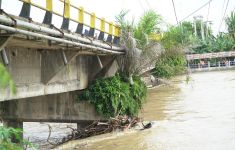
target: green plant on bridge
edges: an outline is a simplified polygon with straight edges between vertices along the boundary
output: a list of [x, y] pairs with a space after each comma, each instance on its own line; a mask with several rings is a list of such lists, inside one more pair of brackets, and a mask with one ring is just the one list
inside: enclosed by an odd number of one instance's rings
[[113, 117], [117, 115], [126, 115], [133, 116], [138, 114], [138, 112], [142, 105], [145, 100], [147, 89], [144, 83], [137, 77], [133, 77], [134, 83], [131, 85], [128, 81], [128, 79], [117, 74], [115, 76], [103, 79], [98, 79], [92, 82], [89, 86], [83, 93], [83, 94], [79, 96], [79, 100], [89, 100], [90, 103], [94, 104], [95, 107], [98, 113], [106, 117]]

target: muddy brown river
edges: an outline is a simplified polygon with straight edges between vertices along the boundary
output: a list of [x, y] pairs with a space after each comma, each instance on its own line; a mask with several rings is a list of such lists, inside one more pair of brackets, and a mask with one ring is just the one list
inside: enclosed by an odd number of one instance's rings
[[[146, 120], [153, 121], [153, 127], [147, 130], [130, 133], [119, 136], [111, 135], [113, 137], [105, 139], [106, 135], [98, 136], [91, 139], [86, 139], [86, 142], [80, 143], [73, 140], [74, 149], [95, 150], [234, 150], [235, 148], [235, 70], [231, 71], [211, 72], [192, 74], [189, 84], [185, 82], [185, 76], [181, 76], [174, 79], [171, 84], [152, 89], [148, 91], [147, 103], [145, 104], [140, 116]], [[103, 138], [106, 140], [99, 140]]]

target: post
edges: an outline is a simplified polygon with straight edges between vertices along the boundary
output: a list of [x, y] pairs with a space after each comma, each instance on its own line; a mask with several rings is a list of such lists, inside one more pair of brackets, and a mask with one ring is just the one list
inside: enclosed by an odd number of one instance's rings
[[210, 69], [210, 61], [208, 61], [208, 69]]
[[201, 32], [202, 40], [205, 40], [204, 30], [204, 26], [203, 19], [201, 21]]
[[96, 17], [95, 13], [91, 13], [90, 16], [90, 28], [88, 36], [93, 37], [94, 37], [95, 33], [95, 23]]
[[64, 2], [64, 6], [63, 21], [61, 27], [61, 29], [66, 30], [70, 29], [69, 28], [69, 24], [70, 14], [70, 0], [65, 0]]
[[83, 34], [83, 30], [84, 18], [84, 8], [83, 7], [79, 7], [78, 12], [78, 20], [77, 18], [78, 22], [77, 29], [76, 28], [76, 33]]
[[120, 40], [119, 36], [120, 32], [119, 34], [120, 31], [118, 30], [120, 30], [118, 26], [116, 24], [114, 27], [114, 38], [113, 43], [118, 45], [119, 44], [119, 40]]
[[52, 18], [53, 4], [52, 0], [46, 0], [46, 12], [44, 18], [43, 23], [48, 24], [50, 25], [52, 22]]
[[218, 67], [220, 67], [220, 60], [218, 63]]
[[197, 20], [195, 16], [194, 18], [194, 33], [195, 37], [197, 37], [197, 33], [196, 22]]
[[21, 9], [20, 15], [18, 16], [23, 17], [27, 19], [30, 19], [31, 3], [31, 0], [25, 0], [23, 3], [23, 5]]
[[109, 24], [109, 28], [108, 37], [106, 41], [106, 42], [111, 43], [112, 42], [113, 28], [113, 23], [111, 21]]
[[98, 38], [98, 40], [100, 40], [104, 41], [104, 37], [105, 27], [105, 18], [101, 18], [100, 23], [100, 32]]

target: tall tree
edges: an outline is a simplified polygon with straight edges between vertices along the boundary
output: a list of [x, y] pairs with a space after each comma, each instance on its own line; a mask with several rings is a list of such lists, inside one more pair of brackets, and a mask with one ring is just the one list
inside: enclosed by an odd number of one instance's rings
[[[151, 57], [155, 54], [148, 52], [154, 49], [151, 48], [156, 47], [158, 47], [152, 43], [149, 37], [151, 34], [159, 32], [159, 30], [158, 26], [161, 22], [161, 18], [157, 13], [152, 10], [149, 10], [144, 13], [139, 22], [135, 24], [134, 21], [130, 22], [126, 20], [125, 19], [126, 14], [127, 16], [128, 11], [121, 11], [121, 13], [117, 16], [116, 17], [116, 21], [119, 25], [121, 28], [121, 36], [120, 42], [123, 47], [125, 47], [126, 51], [126, 55], [124, 56], [119, 57], [119, 64], [121, 73], [122, 73], [130, 77], [130, 80], [133, 74], [137, 74], [144, 68], [148, 67], [154, 59], [148, 60], [145, 56], [151, 53]], [[140, 62], [144, 56], [147, 61], [141, 62]], [[153, 57], [150, 58], [153, 58], [157, 60]]]
[[161, 16], [156, 13], [155, 11], [151, 10], [147, 11], [146, 11], [140, 19], [140, 21], [139, 21], [134, 29], [134, 36], [137, 41], [138, 45], [137, 45], [140, 49], [144, 50], [149, 43], [149, 36], [152, 34], [161, 32], [160, 31], [160, 29], [159, 25], [161, 24], [162, 20]]
[[228, 16], [225, 20], [228, 30], [229, 33], [231, 37], [235, 40], [235, 12], [233, 12], [235, 11], [231, 12], [230, 16]]
[[193, 28], [192, 23], [188, 22], [182, 22], [180, 25], [176, 26], [170, 26], [166, 32], [164, 34], [162, 39], [162, 43], [164, 47], [164, 48], [169, 49], [174, 47], [185, 46], [190, 45], [192, 42], [194, 38], [193, 33]]

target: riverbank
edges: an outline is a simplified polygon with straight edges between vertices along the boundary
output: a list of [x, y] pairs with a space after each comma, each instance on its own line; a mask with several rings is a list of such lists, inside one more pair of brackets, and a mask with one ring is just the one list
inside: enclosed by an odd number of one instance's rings
[[[144, 128], [143, 127], [141, 123], [138, 123], [135, 127], [127, 130], [121, 131], [117, 131], [100, 135], [95, 136], [86, 138], [84, 139], [77, 140], [73, 140], [58, 146], [53, 149], [56, 150], [62, 150], [81, 149], [85, 149], [89, 147], [90, 146], [95, 143], [104, 141], [109, 140], [113, 140], [117, 138], [122, 138], [122, 137], [131, 135], [136, 134], [140, 132], [143, 134], [146, 132], [148, 132], [148, 130], [140, 130]], [[155, 123], [153, 121], [153, 127], [155, 127]], [[145, 123], [147, 123], [146, 121]]]
[[[34, 144], [39, 146], [39, 149], [46, 150], [52, 148], [50, 147], [54, 147], [49, 143], [56, 143], [62, 139], [64, 137], [65, 137], [71, 133], [71, 128], [77, 129], [77, 124], [71, 123], [55, 123], [41, 122], [43, 123], [37, 122], [25, 122], [24, 125], [24, 139], [28, 139]], [[119, 132], [109, 133], [107, 135], [110, 135], [111, 139], [112, 137], [111, 135], [115, 136], [116, 134], [119, 136], [120, 136], [126, 133], [130, 134], [135, 132], [135, 130], [130, 129], [130, 130], [122, 132], [117, 133]], [[148, 89], [154, 89], [162, 86], [164, 84], [158, 84], [152, 87], [150, 85]], [[51, 134], [49, 139], [48, 140], [49, 130], [49, 125], [51, 128]], [[85, 138], [87, 139], [81, 140], [84, 141], [89, 141], [90, 138]], [[98, 138], [101, 136], [94, 136], [94, 139]], [[106, 137], [106, 133], [100, 137], [105, 137]], [[142, 126], [139, 127], [142, 128]]]
[[[146, 134], [146, 132], [149, 132], [148, 129], [142, 131], [143, 127], [142, 122], [139, 122], [136, 126], [127, 130], [121, 131], [115, 131], [110, 133], [106, 133], [101, 135], [98, 135], [90, 137], [83, 139], [76, 140], [72, 140], [68, 142], [58, 146], [53, 149], [57, 150], [61, 150], [82, 149], [86, 149], [91, 146], [95, 143], [102, 143], [102, 141], [113, 140], [117, 139], [115, 138], [120, 138], [128, 136], [132, 136], [136, 134]], [[150, 128], [154, 128], [157, 127], [157, 121], [149, 120], [142, 121], [145, 125], [151, 121], [152, 127]], [[148, 90], [155, 90], [160, 87], [165, 85], [163, 83], [153, 86], [149, 86]], [[143, 110], [141, 110], [141, 113], [143, 113]], [[140, 116], [143, 117], [142, 115]], [[141, 118], [143, 119], [145, 118]]]

